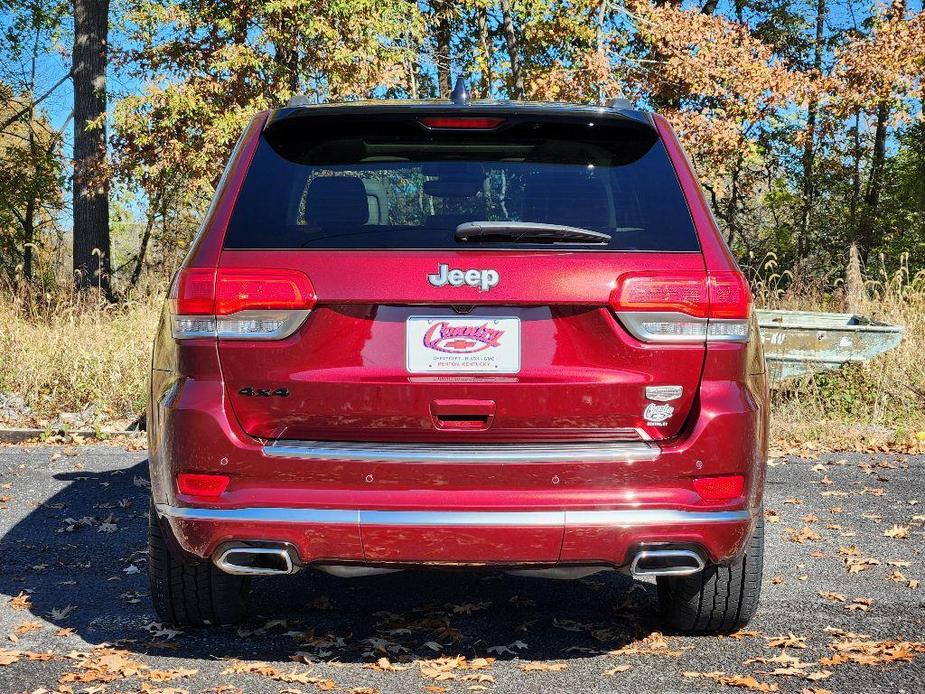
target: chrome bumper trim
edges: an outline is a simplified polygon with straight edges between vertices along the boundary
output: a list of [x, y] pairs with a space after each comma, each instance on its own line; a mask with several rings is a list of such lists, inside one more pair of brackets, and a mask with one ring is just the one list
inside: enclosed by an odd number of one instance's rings
[[499, 512], [491, 511], [367, 511], [360, 511], [360, 526], [394, 526], [473, 527], [562, 527], [565, 519], [565, 513], [561, 511], [532, 511], [526, 512], [504, 511]]
[[359, 524], [359, 510], [254, 507], [233, 509], [218, 509], [191, 507], [177, 507], [164, 504], [156, 504], [156, 511], [161, 516], [190, 520], [233, 522], [269, 522], [323, 524]]
[[251, 507], [236, 509], [216, 509], [189, 507], [177, 507], [164, 504], [156, 504], [158, 515], [188, 520], [234, 522], [271, 522], [309, 524], [353, 524], [362, 526], [473, 527], [627, 527], [746, 522], [752, 515], [747, 510], [710, 512], [683, 511], [665, 509], [581, 511], [402, 511]]
[[638, 510], [566, 511], [566, 525], [578, 527], [642, 526], [653, 525], [671, 525], [724, 523], [750, 520], [751, 514], [748, 510], [713, 512], [702, 512], [662, 509], [642, 509]]
[[624, 462], [653, 461], [659, 456], [660, 450], [657, 445], [643, 441], [635, 441], [532, 444], [476, 444], [380, 443], [278, 440], [263, 447], [263, 454], [267, 456], [319, 460], [370, 462], [447, 463], [515, 463]]

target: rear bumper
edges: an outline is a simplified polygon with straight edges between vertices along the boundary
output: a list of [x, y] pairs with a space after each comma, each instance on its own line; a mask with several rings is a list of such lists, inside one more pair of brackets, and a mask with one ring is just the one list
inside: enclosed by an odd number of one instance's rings
[[710, 561], [722, 561], [735, 555], [750, 535], [753, 518], [748, 510], [716, 511], [682, 511], [673, 509], [529, 511], [399, 511], [264, 507], [225, 509], [156, 505], [157, 512], [184, 550], [199, 557], [210, 557], [226, 542], [254, 542], [292, 545], [300, 565], [339, 563], [513, 565], [569, 564], [627, 566], [638, 549], [655, 545], [692, 548]]
[[[245, 435], [228, 410], [221, 381], [184, 380], [164, 388], [152, 404], [149, 448], [153, 497], [162, 522], [181, 550], [201, 558], [211, 557], [224, 542], [272, 542], [293, 545], [301, 564], [492, 564], [503, 565], [598, 564], [625, 567], [638, 547], [655, 544], [696, 548], [707, 561], [726, 562], [743, 551], [761, 503], [766, 457], [766, 412], [743, 384], [731, 381], [702, 383], [698, 406], [683, 437], [667, 443], [630, 442], [476, 446], [308, 442], [270, 444]], [[220, 499], [205, 500], [178, 494], [174, 478], [182, 471], [228, 475], [232, 482]], [[721, 503], [703, 501], [693, 489], [692, 479], [699, 476], [742, 474], [747, 482], [743, 496]]]

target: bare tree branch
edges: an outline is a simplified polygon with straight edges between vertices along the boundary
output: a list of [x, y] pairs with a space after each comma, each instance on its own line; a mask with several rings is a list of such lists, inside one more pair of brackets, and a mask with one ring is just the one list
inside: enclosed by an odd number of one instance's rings
[[36, 106], [47, 98], [60, 86], [72, 76], [70, 71], [59, 79], [56, 83], [40, 96], [29, 104], [25, 106], [8, 118], [0, 126], [0, 132], [3, 131], [13, 123], [25, 115]]

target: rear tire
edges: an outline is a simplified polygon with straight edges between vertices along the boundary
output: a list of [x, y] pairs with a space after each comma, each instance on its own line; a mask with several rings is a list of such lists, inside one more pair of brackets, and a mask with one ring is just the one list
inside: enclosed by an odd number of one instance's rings
[[700, 572], [687, 576], [657, 578], [659, 600], [665, 622], [676, 632], [692, 634], [731, 633], [745, 626], [757, 611], [761, 587], [764, 546], [764, 518], [761, 514], [743, 555], [728, 565], [708, 565]]
[[150, 589], [155, 611], [162, 622], [176, 626], [198, 626], [232, 624], [239, 622], [246, 614], [251, 582], [247, 577], [227, 574], [216, 568], [210, 561], [178, 556], [172, 553], [163, 535], [162, 530], [152, 503], [149, 508], [148, 539], [148, 561]]

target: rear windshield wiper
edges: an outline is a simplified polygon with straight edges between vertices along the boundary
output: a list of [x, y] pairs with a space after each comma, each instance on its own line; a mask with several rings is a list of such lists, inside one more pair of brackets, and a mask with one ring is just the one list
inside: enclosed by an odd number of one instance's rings
[[571, 243], [604, 244], [611, 240], [611, 235], [604, 233], [582, 228], [563, 225], [531, 222], [505, 221], [477, 221], [462, 224], [456, 227], [455, 240], [462, 242], [501, 242], [508, 241], [528, 243], [554, 243], [558, 242]]

